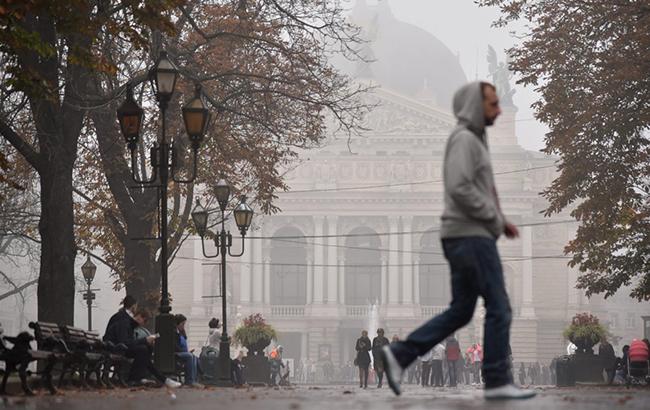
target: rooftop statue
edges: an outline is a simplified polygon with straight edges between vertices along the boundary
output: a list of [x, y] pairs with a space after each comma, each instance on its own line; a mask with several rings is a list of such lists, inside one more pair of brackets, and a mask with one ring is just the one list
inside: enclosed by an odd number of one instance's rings
[[513, 98], [512, 98], [516, 91], [517, 90], [512, 89], [510, 83], [510, 79], [514, 76], [508, 67], [508, 59], [504, 62], [499, 62], [497, 57], [496, 52], [492, 46], [488, 45], [488, 51], [487, 58], [489, 74], [497, 90], [501, 105], [505, 107], [514, 107]]

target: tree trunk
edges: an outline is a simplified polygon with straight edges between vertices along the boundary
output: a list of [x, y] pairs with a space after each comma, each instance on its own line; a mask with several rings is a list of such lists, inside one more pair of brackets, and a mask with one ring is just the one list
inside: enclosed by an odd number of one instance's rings
[[70, 325], [74, 323], [75, 286], [74, 267], [76, 252], [75, 237], [73, 227], [74, 221], [72, 179], [72, 170], [76, 155], [70, 158], [62, 147], [54, 150], [56, 154], [40, 174], [41, 180], [41, 216], [39, 224], [39, 230], [41, 238], [41, 248], [40, 271], [38, 286], [38, 320]]
[[106, 109], [93, 111], [91, 115], [98, 136], [99, 152], [103, 169], [107, 179], [111, 193], [117, 204], [121, 221], [110, 224], [111, 230], [124, 247], [124, 271], [119, 274], [128, 294], [136, 298], [139, 305], [147, 308], [155, 315], [160, 302], [160, 265], [154, 258], [161, 244], [155, 240], [140, 240], [136, 238], [153, 238], [157, 233], [157, 192], [156, 188], [142, 189], [134, 189], [137, 185], [132, 179], [130, 165], [125, 159], [127, 149], [118, 130], [115, 111], [112, 106]]
[[[124, 262], [126, 270], [128, 274], [125, 281], [126, 292], [138, 301], [138, 305], [147, 309], [155, 316], [160, 303], [160, 265], [154, 259], [154, 252], [150, 243], [156, 241], [137, 241], [126, 238], [131, 244], [125, 244]], [[129, 235], [130, 239], [137, 236]]]

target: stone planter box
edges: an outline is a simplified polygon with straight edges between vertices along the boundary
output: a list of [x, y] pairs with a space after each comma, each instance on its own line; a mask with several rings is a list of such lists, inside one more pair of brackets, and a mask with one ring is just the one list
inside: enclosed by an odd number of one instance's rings
[[262, 354], [255, 355], [250, 353], [241, 360], [244, 367], [243, 371], [246, 382], [252, 385], [268, 384], [270, 379], [270, 364], [268, 358]]
[[573, 374], [576, 382], [591, 383], [604, 383], [603, 374], [604, 365], [600, 357], [594, 354], [586, 353], [579, 353], [579, 352], [571, 357], [571, 364], [573, 368]]

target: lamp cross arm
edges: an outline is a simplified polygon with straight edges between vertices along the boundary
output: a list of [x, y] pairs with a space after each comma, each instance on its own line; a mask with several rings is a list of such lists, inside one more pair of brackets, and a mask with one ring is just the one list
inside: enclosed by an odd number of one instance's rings
[[[133, 181], [139, 184], [151, 184], [155, 182], [158, 178], [157, 169], [158, 167], [154, 166], [152, 167], [153, 171], [151, 177], [147, 179], [141, 179], [137, 177], [138, 164], [136, 150], [132, 148], [131, 153], [131, 172]], [[152, 163], [154, 160], [155, 153], [159, 150], [158, 146], [151, 149]]]
[[217, 247], [217, 251], [215, 254], [211, 255], [207, 253], [206, 252], [204, 237], [202, 235], [201, 237], [202, 253], [205, 258], [209, 258], [209, 259], [218, 257], [220, 255], [219, 251], [219, 247]]
[[228, 254], [232, 257], [242, 257], [245, 251], [245, 239], [243, 235], [241, 238], [241, 250], [239, 253], [233, 254], [231, 251], [232, 247], [230, 245], [228, 248]]

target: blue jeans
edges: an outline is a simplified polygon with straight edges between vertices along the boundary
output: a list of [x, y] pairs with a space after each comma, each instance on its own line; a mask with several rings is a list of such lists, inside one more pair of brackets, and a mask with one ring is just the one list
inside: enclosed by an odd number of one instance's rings
[[176, 357], [183, 363], [185, 375], [185, 384], [190, 385], [197, 382], [198, 374], [198, 359], [193, 353], [187, 352], [177, 352]]
[[483, 372], [487, 388], [500, 386], [512, 382], [509, 370], [508, 352], [511, 318], [511, 308], [505, 288], [503, 273], [495, 240], [481, 237], [443, 238], [442, 243], [445, 256], [449, 263], [451, 272], [452, 296], [451, 304], [446, 311], [430, 320], [410, 334], [406, 340], [392, 344], [391, 349], [402, 368], [406, 368], [418, 357], [426, 353], [472, 319], [478, 296], [482, 296], [485, 303], [486, 313], [484, 333], [484, 349]]

